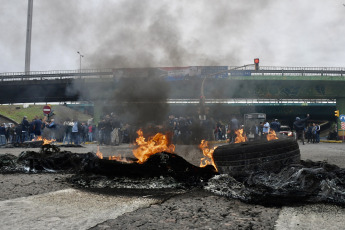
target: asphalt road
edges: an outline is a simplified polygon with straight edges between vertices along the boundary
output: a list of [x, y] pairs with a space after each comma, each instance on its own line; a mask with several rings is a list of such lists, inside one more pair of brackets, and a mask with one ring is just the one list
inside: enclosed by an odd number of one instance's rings
[[[0, 174], [0, 229], [139, 229], [240, 229], [344, 229], [345, 209], [341, 207], [327, 204], [304, 205], [288, 207], [265, 207], [258, 205], [245, 204], [237, 200], [219, 196], [197, 189], [182, 192], [177, 190], [163, 196], [159, 196], [138, 193], [129, 195], [125, 193], [107, 194], [94, 193], [80, 190], [66, 183], [65, 179], [71, 175], [59, 174]], [[300, 145], [301, 160], [324, 161], [345, 168], [345, 143], [319, 143], [313, 144]], [[203, 154], [194, 146], [176, 146], [175, 152], [193, 164], [198, 165]], [[105, 157], [113, 155], [131, 156], [131, 145], [121, 145], [119, 146], [100, 146], [99, 148]], [[96, 152], [99, 147], [95, 144], [88, 144], [81, 148], [61, 148], [65, 150], [77, 153]], [[8, 153], [18, 155], [27, 149], [13, 148], [0, 148], [0, 154]], [[39, 149], [28, 149], [31, 151], [39, 151]]]

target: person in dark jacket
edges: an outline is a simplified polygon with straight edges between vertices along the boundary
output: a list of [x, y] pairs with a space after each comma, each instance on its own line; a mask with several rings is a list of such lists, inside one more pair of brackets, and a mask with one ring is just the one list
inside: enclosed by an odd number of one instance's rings
[[277, 134], [280, 130], [281, 125], [280, 122], [277, 120], [279, 119], [275, 119], [272, 123], [271, 121], [270, 128], [273, 129]]
[[307, 114], [307, 117], [303, 119], [302, 119], [298, 117], [296, 117], [296, 119], [294, 123], [293, 122], [293, 126], [296, 132], [296, 139], [297, 141], [299, 137], [300, 138], [304, 146], [305, 125], [306, 122], [309, 118], [309, 114]]
[[35, 123], [34, 125], [35, 121], [35, 119], [34, 119], [30, 122], [29, 131], [29, 140], [33, 140], [35, 137], [34, 131], [35, 127]]
[[306, 138], [307, 136], [307, 143], [312, 143], [313, 137], [312, 132], [313, 128], [312, 124], [309, 124], [307, 127]]
[[27, 141], [28, 141], [29, 137], [29, 130], [30, 124], [27, 119], [27, 116], [24, 116], [21, 124], [22, 128], [22, 142]]
[[14, 143], [20, 143], [22, 142], [21, 138], [22, 140], [22, 127], [19, 123], [18, 125], [16, 125], [14, 129], [15, 129], [14, 135], [15, 133], [15, 139]]
[[36, 140], [37, 138], [37, 137], [41, 136], [42, 122], [42, 120], [38, 119], [37, 115], [34, 122], [34, 132]]
[[6, 129], [4, 124], [1, 124], [0, 129], [0, 145], [5, 145], [6, 143]]

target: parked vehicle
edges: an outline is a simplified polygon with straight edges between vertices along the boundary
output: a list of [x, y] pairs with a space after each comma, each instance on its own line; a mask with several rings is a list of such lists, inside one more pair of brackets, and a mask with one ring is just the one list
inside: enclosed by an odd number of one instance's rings
[[282, 125], [280, 128], [280, 132], [279, 132], [280, 134], [285, 135], [289, 137], [293, 137], [295, 136], [294, 133], [289, 126]]

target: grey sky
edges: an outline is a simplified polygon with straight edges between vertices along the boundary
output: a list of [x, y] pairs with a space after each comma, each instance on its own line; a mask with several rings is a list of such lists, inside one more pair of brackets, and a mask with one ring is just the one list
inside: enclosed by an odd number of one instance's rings
[[[332, 1], [316, 0], [263, 0], [259, 1], [247, 0], [238, 1], [232, 0], [184, 0], [178, 1], [160, 0], [34, 0], [31, 58], [31, 71], [50, 70], [72, 70], [80, 68], [78, 51], [85, 55], [82, 61], [82, 68], [150, 67], [165, 66], [220, 65], [236, 65], [251, 64], [254, 58], [259, 57], [261, 66], [296, 66], [345, 67], [345, 37], [345, 25], [344, 21], [345, 9], [341, 0]], [[24, 72], [27, 10], [27, 0], [0, 0], [0, 29], [0, 72]]]

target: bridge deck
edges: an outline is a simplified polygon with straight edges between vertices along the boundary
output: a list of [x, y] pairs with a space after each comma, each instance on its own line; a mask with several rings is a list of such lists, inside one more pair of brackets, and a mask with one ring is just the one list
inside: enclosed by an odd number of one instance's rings
[[[161, 77], [167, 77], [172, 74], [174, 76], [180, 73], [182, 68], [184, 68], [186, 72], [193, 68], [214, 68], [209, 71], [199, 74], [199, 77], [211, 77], [222, 75], [222, 78], [227, 77], [240, 80], [338, 80], [345, 80], [345, 68], [341, 67], [284, 67], [262, 66], [257, 72], [251, 65], [237, 67], [231, 66], [225, 67], [220, 72], [216, 71], [217, 66], [207, 67], [198, 66], [194, 67], [174, 67], [164, 68], [144, 68], [147, 69], [160, 70]], [[28, 72], [12, 72], [0, 73], [0, 81], [12, 81], [35, 80], [50, 80], [70, 78], [78, 79], [79, 78], [91, 78], [114, 77], [118, 76], [119, 72], [126, 72], [140, 71], [140, 69], [129, 68], [119, 69], [111, 69], [93, 69], [71, 70], [34, 71]]]

